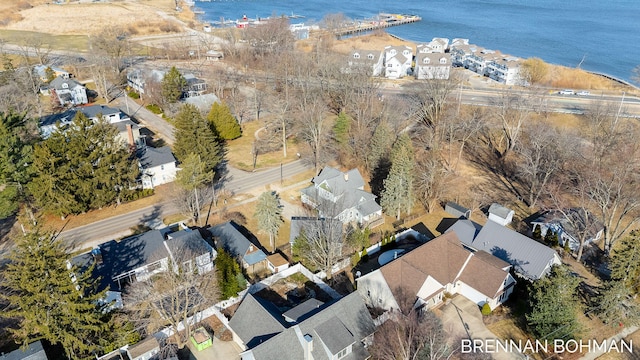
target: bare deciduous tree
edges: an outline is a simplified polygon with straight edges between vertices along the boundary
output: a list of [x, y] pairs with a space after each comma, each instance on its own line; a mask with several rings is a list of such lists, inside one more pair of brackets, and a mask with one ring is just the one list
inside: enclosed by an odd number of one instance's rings
[[438, 150], [440, 141], [443, 136], [443, 127], [442, 123], [447, 116], [446, 113], [451, 104], [451, 96], [459, 84], [459, 80], [454, 74], [448, 79], [433, 79], [420, 81], [413, 90], [413, 97], [417, 105], [416, 114], [417, 121], [427, 130], [431, 133], [432, 147]]
[[155, 332], [167, 326], [171, 329], [174, 335], [170, 340], [179, 348], [183, 348], [188, 342], [194, 327], [201, 319], [197, 316], [198, 312], [214, 304], [219, 297], [215, 271], [204, 272], [202, 266], [204, 261], [201, 257], [205, 254], [196, 246], [183, 245], [172, 248], [172, 255], [161, 271], [153, 275], [149, 279], [131, 284], [125, 292], [126, 311], [130, 314], [130, 319], [145, 327], [148, 332]]
[[499, 97], [495, 98], [494, 104], [494, 116], [497, 122], [497, 126], [501, 128], [501, 135], [497, 140], [492, 141], [496, 151], [504, 158], [516, 145], [519, 140], [522, 130], [522, 128], [529, 117], [531, 113], [531, 105], [529, 99], [526, 94], [511, 90], [509, 91], [504, 91]]

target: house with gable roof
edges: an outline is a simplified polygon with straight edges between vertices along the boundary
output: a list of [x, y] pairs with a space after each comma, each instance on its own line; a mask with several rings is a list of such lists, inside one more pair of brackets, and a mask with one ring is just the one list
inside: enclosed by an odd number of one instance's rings
[[[533, 281], [544, 277], [550, 270], [553, 265], [560, 265], [561, 261], [556, 251], [537, 241], [493, 221], [488, 221], [480, 230], [476, 232], [477, 228], [474, 224], [467, 219], [462, 222], [470, 222], [465, 226], [468, 230], [465, 235], [458, 234], [463, 245], [468, 248], [474, 251], [484, 251], [512, 265], [515, 272], [524, 278]], [[446, 231], [460, 233], [455, 226]], [[470, 235], [475, 233], [475, 237]]]
[[416, 55], [414, 76], [419, 80], [432, 79], [440, 79], [442, 80], [449, 79], [451, 67], [451, 57], [449, 54], [441, 53], [419, 53]]
[[322, 360], [343, 359], [348, 360], [365, 359], [370, 356], [364, 344], [370, 340], [375, 328], [373, 321], [360, 295], [355, 292], [340, 299], [326, 303], [311, 299], [283, 313], [270, 302], [248, 293], [229, 322], [229, 326], [232, 331], [234, 340], [245, 350], [240, 355], [243, 360], [279, 359], [304, 360]]
[[106, 289], [112, 292], [107, 295], [119, 299], [113, 294], [121, 292], [124, 286], [128, 283], [146, 280], [158, 273], [170, 270], [170, 264], [179, 261], [187, 264], [200, 273], [205, 273], [213, 270], [213, 262], [217, 254], [215, 250], [203, 237], [198, 229], [185, 229], [173, 232], [170, 227], [157, 230], [153, 230], [118, 241], [112, 240], [101, 244], [89, 252], [76, 256], [67, 263], [70, 270], [74, 265], [80, 273], [86, 271], [94, 265], [92, 276], [99, 279], [98, 292]]
[[384, 59], [383, 52], [378, 50], [368, 50], [358, 49], [353, 51], [349, 54], [347, 65], [348, 63], [347, 71], [356, 71], [361, 70], [372, 76], [379, 76], [382, 74], [384, 67]]
[[[244, 269], [252, 271], [258, 271], [269, 267], [267, 261], [267, 254], [256, 244], [255, 244], [240, 231], [239, 225], [232, 221], [226, 222], [209, 228], [210, 233], [213, 235], [216, 247], [224, 249], [230, 256], [239, 260]], [[277, 267], [278, 265], [272, 263], [272, 267]]]
[[385, 78], [398, 79], [406, 76], [411, 73], [413, 58], [413, 51], [411, 47], [405, 45], [403, 46], [386, 46], [384, 50], [385, 58], [384, 64], [385, 68]]
[[140, 179], [143, 189], [152, 189], [160, 185], [175, 181], [177, 171], [176, 162], [177, 161], [171, 151], [171, 148], [167, 146], [156, 148], [145, 146], [137, 151], [136, 156], [139, 162], [140, 175]]
[[56, 97], [61, 106], [75, 106], [89, 103], [88, 102], [86, 88], [75, 80], [61, 76], [58, 76], [49, 83], [49, 90], [52, 96]]
[[26, 349], [20, 348], [6, 354], [0, 354], [0, 360], [47, 360], [49, 359], [44, 350], [42, 344], [40, 340], [28, 344]]
[[463, 247], [454, 231], [440, 236], [428, 242], [373, 271], [356, 279], [358, 291], [362, 296], [369, 307], [387, 310], [401, 310], [401, 304], [408, 300], [416, 308], [431, 308], [441, 303], [445, 294], [459, 294], [481, 306], [487, 303], [493, 310], [506, 300], [512, 292], [516, 281], [509, 273], [511, 265], [484, 251], [473, 252]]
[[604, 231], [604, 227], [602, 223], [586, 209], [582, 208], [570, 208], [568, 209], [547, 211], [531, 222], [534, 232], [537, 226], [540, 228], [543, 238], [549, 230], [557, 233], [562, 247], [567, 241], [569, 247], [572, 251], [576, 251], [580, 244], [580, 239], [583, 238], [585, 245], [599, 240], [602, 236]]
[[364, 190], [364, 181], [357, 168], [343, 173], [337, 169], [326, 166], [317, 176], [312, 179], [312, 185], [301, 190], [301, 199], [303, 203], [318, 210], [321, 218], [331, 217], [339, 219], [344, 224], [355, 222], [361, 225], [378, 226], [383, 220], [382, 209], [376, 201], [376, 196]]

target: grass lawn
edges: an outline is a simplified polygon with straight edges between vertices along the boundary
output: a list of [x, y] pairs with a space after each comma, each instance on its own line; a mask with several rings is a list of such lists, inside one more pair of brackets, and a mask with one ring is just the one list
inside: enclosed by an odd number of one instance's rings
[[8, 38], [12, 39], [12, 43], [26, 43], [24, 44], [34, 43], [34, 39], [41, 43], [43, 48], [49, 47], [55, 50], [65, 50], [83, 52], [87, 51], [89, 48], [88, 36], [84, 35], [54, 35], [46, 33], [31, 31], [22, 31], [16, 30], [0, 29], [0, 38]]
[[[249, 171], [253, 170], [252, 155], [253, 146], [255, 139], [255, 135], [258, 130], [265, 126], [264, 120], [256, 120], [242, 124], [242, 130], [243, 134], [239, 139], [232, 140], [227, 143], [228, 150], [227, 159], [231, 165], [240, 169]], [[296, 155], [300, 150], [297, 143], [292, 140], [288, 140], [287, 145], [287, 158], [283, 157], [282, 149], [258, 155], [256, 163], [256, 169], [275, 166], [281, 163], [288, 163], [298, 159]]]

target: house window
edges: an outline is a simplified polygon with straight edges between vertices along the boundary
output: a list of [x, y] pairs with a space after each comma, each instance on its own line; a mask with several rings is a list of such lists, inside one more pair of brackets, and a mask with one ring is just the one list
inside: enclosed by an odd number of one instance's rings
[[447, 60], [446, 62], [446, 58], [441, 58], [440, 61], [441, 64], [446, 64]]
[[346, 356], [351, 353], [351, 346], [348, 346], [348, 347], [340, 351], [335, 357], [336, 359], [340, 359], [345, 357]]
[[369, 58], [367, 59], [373, 60], [374, 58], [375, 57], [371, 54], [370, 53], [367, 57]]
[[428, 58], [424, 58], [423, 61], [423, 63], [428, 64], [430, 61], [430, 59]]
[[160, 167], [162, 172], [164, 169], [164, 165], [161, 165]]
[[359, 59], [360, 57], [361, 56], [357, 53], [356, 53], [352, 56], [356, 59]]

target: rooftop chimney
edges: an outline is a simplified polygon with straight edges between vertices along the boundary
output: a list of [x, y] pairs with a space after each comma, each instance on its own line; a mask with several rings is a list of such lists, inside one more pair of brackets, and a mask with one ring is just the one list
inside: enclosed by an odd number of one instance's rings
[[135, 145], [133, 133], [131, 124], [126, 124], [126, 129], [128, 137], [128, 141], [129, 145], [132, 149], [135, 149]]
[[311, 360], [312, 358], [311, 354], [313, 350], [313, 339], [311, 335], [307, 334], [306, 334], [302, 337], [304, 337], [304, 359], [307, 360]]

